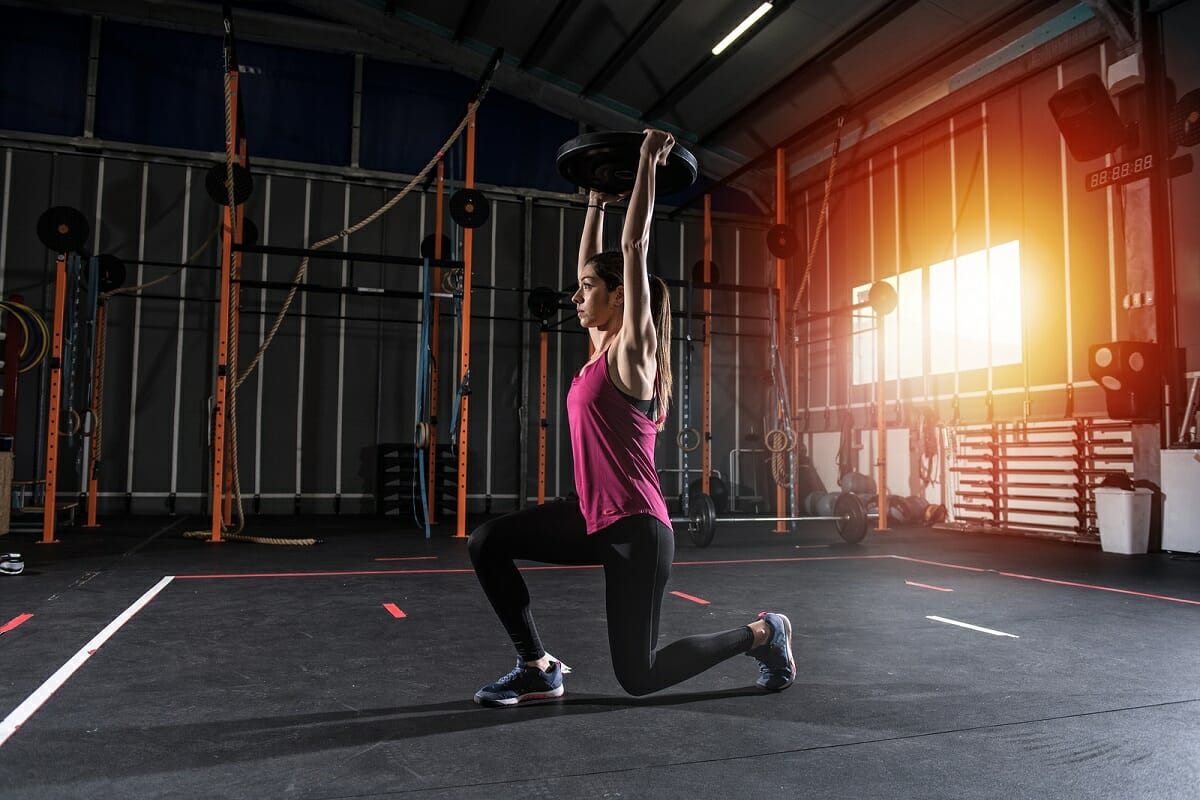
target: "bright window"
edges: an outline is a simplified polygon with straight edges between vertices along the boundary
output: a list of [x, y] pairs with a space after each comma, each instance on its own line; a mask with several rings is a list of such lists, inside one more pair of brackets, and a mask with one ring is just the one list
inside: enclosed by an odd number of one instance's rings
[[[930, 375], [1019, 363], [1022, 357], [1020, 267], [1019, 241], [1013, 241], [929, 266], [926, 270], [912, 270], [885, 280], [898, 290], [898, 308], [884, 318], [885, 352], [885, 379], [919, 377], [924, 370], [923, 355], [928, 352]], [[876, 365], [874, 319], [867, 309], [854, 318], [854, 383], [874, 382]], [[853, 303], [866, 301], [870, 284], [854, 288]], [[928, 277], [928, 303], [923, 300], [923, 275]], [[926, 319], [928, 326], [928, 344], [925, 338]]]

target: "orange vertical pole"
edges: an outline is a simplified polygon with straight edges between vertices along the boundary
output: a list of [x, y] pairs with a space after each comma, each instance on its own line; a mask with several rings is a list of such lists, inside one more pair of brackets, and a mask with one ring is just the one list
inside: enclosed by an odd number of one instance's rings
[[[703, 493], [710, 494], [711, 455], [711, 326], [712, 292], [706, 285], [702, 294], [703, 313], [702, 374], [703, 380], [701, 434], [701, 481]], [[704, 256], [703, 279], [706, 284], [711, 283], [712, 247], [711, 194], [707, 193], [704, 196]]]
[[538, 450], [538, 505], [543, 505], [545, 501], [546, 477], [547, 433], [548, 422], [547, 411], [548, 348], [548, 331], [543, 323], [540, 335], [540, 359]]
[[[473, 229], [464, 227], [463, 242], [463, 273], [462, 338], [460, 344], [460, 386], [468, 378], [470, 369], [470, 350]], [[464, 391], [460, 399], [458, 463], [457, 522], [456, 538], [467, 537], [466, 526], [467, 483], [469, 416], [469, 392]], [[474, 188], [474, 171], [476, 124], [473, 112], [467, 125], [466, 166], [464, 181], [465, 188]]]
[[[238, 369], [238, 351], [240, 316], [240, 278], [241, 256], [233, 255], [231, 259], [230, 314], [228, 322], [231, 331], [230, 348], [231, 373], [236, 380]], [[234, 476], [232, 470], [226, 470], [223, 491], [223, 523], [227, 527], [232, 523], [232, 504], [234, 492]], [[240, 243], [242, 239], [244, 213], [244, 204], [239, 204], [235, 216], [234, 240]], [[247, 143], [245, 137], [241, 137], [239, 141], [237, 162], [243, 167], [247, 166]], [[232, 436], [226, 442], [226, 459], [234, 458]]]
[[[435, 504], [437, 468], [437, 429], [439, 394], [438, 358], [433, 358], [430, 369], [429, 398], [430, 421], [428, 426], [427, 459], [427, 499], [428, 517], [431, 524], [437, 524]], [[444, 185], [444, 161], [439, 159], [437, 167], [436, 198], [434, 241], [434, 259], [443, 259], [447, 254], [442, 253], [442, 239], [444, 226], [443, 209]], [[430, 344], [434, 354], [438, 352], [440, 337], [440, 299], [436, 297], [432, 298]], [[441, 268], [436, 266], [426, 278], [431, 281], [431, 291], [437, 291], [441, 285]]]
[[43, 529], [42, 544], [55, 543], [57, 458], [59, 446], [62, 380], [62, 363], [67, 274], [67, 255], [61, 252], [56, 259], [55, 299], [47, 417], [47, 451], [46, 455], [43, 509]]
[[[786, 162], [783, 148], [776, 148], [776, 224], [785, 224], [787, 220], [786, 199]], [[778, 294], [778, 327], [777, 340], [782, 348], [786, 329], [783, 318], [785, 311], [785, 275], [786, 259], [776, 258], [776, 287]], [[789, 516], [786, 506], [786, 493], [783, 487], [777, 485], [776, 497], [777, 501], [777, 517]], [[777, 521], [774, 532], [783, 532], [787, 530], [785, 523]], [[768, 296], [768, 303], [772, 301]]]
[[878, 512], [877, 531], [888, 531], [888, 510], [886, 452], [886, 432], [885, 400], [886, 390], [885, 382], [884, 321], [883, 314], [877, 311], [875, 315], [876, 325], [876, 367], [877, 371], [876, 392], [878, 443], [877, 447], [878, 485]]
[[[99, 436], [102, 431], [95, 430], [95, 419], [93, 415], [93, 433], [90, 443], [89, 474], [87, 488], [87, 519], [85, 528], [98, 528], [97, 516], [98, 496], [98, 464], [101, 450]], [[93, 368], [93, 387], [102, 387], [101, 362], [101, 355], [98, 348], [93, 354], [94, 361]], [[106, 301], [102, 301], [97, 305], [96, 331], [103, 331], [106, 321]]]
[[[232, 304], [231, 296], [233, 261], [232, 244], [236, 221], [236, 208], [224, 206], [219, 299], [217, 319], [217, 344], [216, 385], [214, 393], [212, 501], [211, 512], [211, 542], [221, 542], [224, 505], [227, 406], [229, 371], [229, 323]], [[237, 140], [237, 113], [232, 113], [232, 133], [226, 144], [227, 154], [234, 157]], [[233, 69], [228, 72], [233, 108], [237, 108], [238, 86], [238, 71]]]

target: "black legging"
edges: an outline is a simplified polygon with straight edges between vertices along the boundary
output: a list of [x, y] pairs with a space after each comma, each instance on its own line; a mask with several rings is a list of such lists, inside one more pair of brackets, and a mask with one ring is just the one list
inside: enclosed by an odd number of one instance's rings
[[631, 695], [640, 696], [674, 685], [752, 647], [754, 634], [745, 626], [719, 633], [689, 636], [656, 650], [661, 601], [670, 571], [674, 549], [673, 531], [656, 518], [644, 514], [625, 518], [589, 536], [577, 501], [559, 501], [515, 512], [485, 523], [470, 534], [469, 551], [478, 579], [523, 660], [535, 661], [545, 654], [531, 615], [529, 591], [514, 561], [518, 559], [569, 565], [599, 564], [604, 567], [609, 640], [614, 670], [619, 683]]

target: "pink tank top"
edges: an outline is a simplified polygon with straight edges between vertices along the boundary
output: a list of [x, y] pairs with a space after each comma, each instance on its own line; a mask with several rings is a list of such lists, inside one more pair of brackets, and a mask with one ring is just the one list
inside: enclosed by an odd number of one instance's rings
[[567, 408], [574, 467], [575, 484], [588, 534], [592, 534], [623, 518], [639, 514], [649, 514], [670, 527], [670, 520], [653, 460], [657, 431], [655, 423], [629, 401], [612, 382], [608, 374], [606, 354], [584, 367], [573, 379], [567, 397]]

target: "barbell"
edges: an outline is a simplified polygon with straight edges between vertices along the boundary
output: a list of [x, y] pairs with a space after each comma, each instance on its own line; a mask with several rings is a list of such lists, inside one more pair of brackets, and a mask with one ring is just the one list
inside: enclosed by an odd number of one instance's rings
[[854, 494], [846, 492], [837, 495], [831, 515], [803, 516], [791, 516], [717, 517], [713, 500], [707, 493], [696, 493], [689, 500], [690, 516], [670, 519], [674, 523], [687, 523], [690, 539], [698, 547], [707, 547], [714, 537], [716, 524], [733, 524], [750, 523], [831, 521], [835, 523], [839, 534], [846, 543], [857, 544], [866, 537], [868, 516], [863, 500]]

